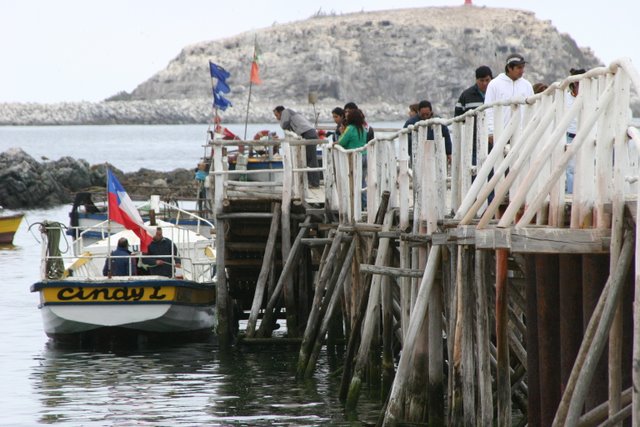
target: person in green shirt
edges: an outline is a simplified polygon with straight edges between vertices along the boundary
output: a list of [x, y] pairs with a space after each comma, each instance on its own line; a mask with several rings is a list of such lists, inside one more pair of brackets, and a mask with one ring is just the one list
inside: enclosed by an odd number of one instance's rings
[[345, 149], [356, 149], [365, 146], [367, 142], [367, 134], [364, 128], [364, 115], [360, 109], [354, 109], [348, 111], [346, 115], [346, 124], [347, 126], [337, 143]]
[[[364, 124], [365, 122], [364, 115], [360, 109], [351, 109], [346, 112], [346, 124], [347, 126], [337, 142], [333, 144], [338, 144], [345, 149], [355, 149], [363, 147], [367, 144], [367, 133]], [[366, 189], [367, 163], [367, 157], [365, 151], [362, 156], [362, 187]], [[363, 191], [361, 195], [361, 199], [362, 207], [366, 207], [367, 201], [366, 193]]]

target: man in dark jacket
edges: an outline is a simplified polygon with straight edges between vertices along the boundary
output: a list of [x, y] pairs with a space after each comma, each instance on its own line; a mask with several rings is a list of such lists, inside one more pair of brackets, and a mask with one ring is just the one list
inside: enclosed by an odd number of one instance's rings
[[121, 276], [136, 275], [136, 264], [134, 258], [131, 257], [131, 253], [128, 248], [128, 240], [123, 237], [118, 240], [117, 248], [111, 252], [111, 258], [108, 257], [103, 268], [103, 276]]
[[[455, 106], [454, 112], [454, 116], [459, 116], [470, 110], [474, 109], [484, 104], [485, 95], [489, 82], [493, 79], [491, 69], [487, 66], [482, 65], [475, 70], [476, 83], [462, 92]], [[477, 131], [475, 125], [475, 116], [474, 119], [474, 134], [473, 141], [472, 164], [476, 165], [476, 139]]]
[[454, 116], [458, 116], [468, 111], [483, 105], [488, 84], [492, 79], [492, 70], [487, 66], [484, 65], [477, 68], [475, 72], [476, 79], [476, 83], [462, 92], [455, 106], [454, 112]]
[[[431, 102], [424, 100], [418, 104], [418, 115], [409, 118], [405, 123], [403, 127], [406, 128], [417, 123], [434, 117]], [[452, 150], [452, 144], [449, 131], [447, 127], [441, 124], [442, 134], [445, 141], [445, 149], [448, 160], [450, 158]], [[409, 158], [412, 159], [412, 141], [411, 136], [409, 133], [408, 144], [408, 148]], [[433, 140], [434, 136], [432, 127], [429, 127], [427, 133], [427, 139]]]
[[144, 259], [145, 264], [151, 264], [149, 272], [153, 275], [159, 275], [169, 277], [173, 276], [175, 266], [180, 266], [180, 260], [176, 245], [169, 239], [163, 237], [163, 232], [161, 227], [157, 227], [153, 240], [149, 245], [147, 255], [150, 256]]

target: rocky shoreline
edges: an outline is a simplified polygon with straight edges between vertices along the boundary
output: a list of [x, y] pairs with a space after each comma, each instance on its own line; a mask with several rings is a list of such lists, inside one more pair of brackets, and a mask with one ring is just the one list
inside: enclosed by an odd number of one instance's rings
[[[76, 192], [91, 191], [106, 194], [106, 168], [105, 164], [91, 165], [86, 160], [67, 157], [54, 161], [39, 162], [21, 149], [13, 148], [0, 154], [0, 205], [9, 209], [26, 209], [45, 208], [72, 202]], [[147, 198], [152, 194], [159, 194], [163, 200], [173, 200], [194, 198], [197, 190], [192, 170], [178, 169], [168, 172], [160, 172], [142, 168], [138, 172], [124, 173], [113, 165], [108, 165], [134, 200]]]

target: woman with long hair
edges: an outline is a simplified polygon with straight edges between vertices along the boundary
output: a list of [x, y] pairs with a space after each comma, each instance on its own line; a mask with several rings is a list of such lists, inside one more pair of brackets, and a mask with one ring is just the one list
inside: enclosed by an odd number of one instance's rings
[[364, 128], [364, 115], [360, 109], [354, 109], [348, 111], [346, 115], [346, 127], [339, 139], [337, 143], [346, 149], [353, 149], [363, 147], [367, 142], [367, 133]]

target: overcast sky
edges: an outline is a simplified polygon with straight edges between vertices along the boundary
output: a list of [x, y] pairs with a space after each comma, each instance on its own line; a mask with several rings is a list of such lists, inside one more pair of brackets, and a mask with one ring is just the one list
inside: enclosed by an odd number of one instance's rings
[[[187, 45], [202, 41], [229, 37], [242, 32], [307, 18], [319, 11], [341, 13], [414, 7], [463, 5], [464, 0], [387, 0], [345, 1], [325, 0], [318, 2], [294, 0], [180, 0], [3, 0], [0, 6], [0, 102], [30, 102], [99, 101], [122, 90], [129, 91], [164, 67]], [[623, 56], [631, 58], [640, 69], [640, 0], [611, 0], [604, 2], [569, 0], [472, 0], [475, 6], [519, 8], [535, 12], [537, 18], [550, 20], [559, 31], [569, 33], [580, 46], [592, 48], [597, 57], [606, 63]]]

